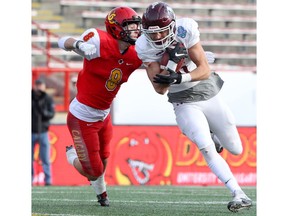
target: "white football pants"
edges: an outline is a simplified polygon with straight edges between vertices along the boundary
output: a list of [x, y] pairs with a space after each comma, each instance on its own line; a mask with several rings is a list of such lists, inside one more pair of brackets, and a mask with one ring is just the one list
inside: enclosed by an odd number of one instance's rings
[[217, 136], [222, 146], [231, 153], [235, 155], [241, 154], [243, 149], [241, 141], [235, 124], [235, 120], [233, 115], [229, 108], [222, 100], [221, 96], [217, 95], [210, 99], [205, 101], [186, 103], [173, 103], [174, 110], [176, 117], [176, 121], [181, 131], [192, 141], [197, 145], [200, 150], [214, 144], [210, 134], [210, 130]]

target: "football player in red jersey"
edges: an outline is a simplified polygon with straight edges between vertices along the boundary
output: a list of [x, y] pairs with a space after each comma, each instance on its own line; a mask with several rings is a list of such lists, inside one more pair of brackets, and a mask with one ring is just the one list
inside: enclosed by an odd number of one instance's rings
[[95, 28], [88, 29], [78, 38], [67, 36], [60, 38], [58, 42], [58, 46], [67, 51], [73, 51], [83, 57], [83, 69], [79, 72], [77, 80], [77, 96], [71, 101], [67, 118], [67, 125], [73, 140], [75, 146], [66, 146], [66, 154], [68, 162], [75, 167], [77, 171], [89, 180], [96, 193], [98, 201], [101, 206], [109, 206], [109, 200], [107, 195], [104, 177], [106, 166], [110, 152], [109, 144], [112, 137], [112, 125], [110, 115], [110, 109], [112, 102], [120, 88], [121, 84], [127, 81], [129, 77], [135, 70], [141, 66], [142, 62], [138, 57], [134, 45], [141, 32], [141, 19], [135, 11], [128, 7], [116, 7], [109, 12], [105, 19], [106, 31]]

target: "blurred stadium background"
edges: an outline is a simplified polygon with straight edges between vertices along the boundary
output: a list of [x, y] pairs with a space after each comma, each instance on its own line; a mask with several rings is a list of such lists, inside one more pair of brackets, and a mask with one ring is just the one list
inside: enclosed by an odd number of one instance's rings
[[[124, 84], [113, 104], [112, 111], [115, 135], [112, 141], [112, 154], [106, 177], [108, 185], [220, 185], [219, 181], [210, 172], [195, 146], [181, 134], [175, 123], [173, 111], [165, 96], [157, 95], [146, 77], [146, 73], [140, 68], [130, 78], [128, 83]], [[257, 72], [256, 63], [256, 2], [252, 0], [182, 0], [180, 1], [166, 1], [174, 10], [177, 17], [185, 16], [194, 18], [199, 23], [202, 43], [205, 50], [214, 52], [216, 56], [216, 63], [210, 66], [224, 78], [225, 84], [221, 93], [235, 115], [237, 124], [244, 148], [243, 154], [237, 157], [230, 155], [225, 151], [221, 153], [228, 162], [241, 185], [256, 186], [256, 76]], [[65, 146], [72, 143], [65, 125], [65, 120], [69, 102], [76, 93], [72, 81], [81, 68], [82, 58], [73, 53], [68, 53], [58, 48], [57, 41], [60, 36], [69, 35], [77, 37], [90, 27], [105, 29], [104, 20], [107, 12], [116, 6], [129, 6], [135, 9], [141, 15], [146, 7], [153, 1], [149, 0], [136, 1], [60, 0], [32, 0], [32, 21], [31, 26], [32, 42], [32, 82], [40, 76], [46, 80], [49, 92], [53, 97], [56, 103], [57, 114], [53, 120], [50, 132], [52, 149], [51, 157], [54, 185], [87, 185], [88, 183], [67, 164], [65, 156]], [[34, 180], [34, 185], [43, 185], [43, 174], [40, 164], [39, 156], [36, 152], [35, 157], [36, 174]], [[127, 159], [138, 161], [140, 165], [133, 167], [127, 163]], [[135, 148], [130, 147], [129, 143], [138, 143]]]

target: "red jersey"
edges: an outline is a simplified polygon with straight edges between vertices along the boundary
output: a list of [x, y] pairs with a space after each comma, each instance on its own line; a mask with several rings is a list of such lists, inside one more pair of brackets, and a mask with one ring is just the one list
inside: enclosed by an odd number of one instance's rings
[[[95, 47], [100, 47], [100, 53], [99, 57], [90, 60], [84, 59], [83, 68], [78, 75], [77, 84], [77, 89], [78, 89], [76, 97], [78, 101], [93, 108], [102, 110], [110, 108], [112, 102], [120, 88], [121, 84], [127, 81], [132, 72], [141, 66], [142, 62], [138, 57], [133, 44], [123, 53], [120, 53], [117, 40], [106, 32], [98, 29], [96, 29], [99, 36], [99, 44]], [[85, 41], [85, 36], [83, 38]]]

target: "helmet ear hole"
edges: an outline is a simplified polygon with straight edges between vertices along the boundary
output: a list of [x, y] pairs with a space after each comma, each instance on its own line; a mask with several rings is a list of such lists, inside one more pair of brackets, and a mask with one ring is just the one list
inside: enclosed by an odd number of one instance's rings
[[125, 31], [121, 31], [120, 34], [121, 39], [122, 37], [126, 37], [127, 35]]

